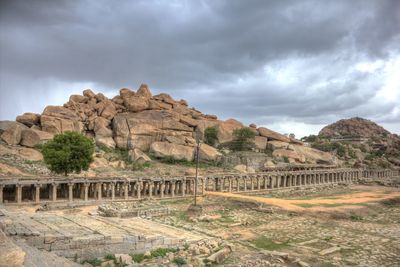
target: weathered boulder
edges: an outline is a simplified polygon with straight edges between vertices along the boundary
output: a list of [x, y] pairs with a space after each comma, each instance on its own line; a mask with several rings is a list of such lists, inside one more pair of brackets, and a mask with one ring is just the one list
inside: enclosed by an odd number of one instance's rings
[[112, 120], [117, 113], [117, 111], [115, 105], [110, 101], [102, 101], [105, 103], [103, 108], [100, 114], [100, 116], [108, 120]]
[[281, 134], [266, 128], [262, 127], [261, 127], [257, 129], [260, 135], [266, 137], [270, 140], [282, 141], [283, 142], [289, 143], [290, 141], [290, 139], [284, 135]]
[[94, 98], [95, 96], [95, 95], [91, 89], [87, 89], [83, 91], [83, 95], [86, 97], [90, 98]]
[[213, 147], [206, 144], [201, 144], [199, 152], [200, 158], [200, 160], [211, 161], [218, 161], [221, 159], [222, 155], [217, 149]]
[[56, 134], [65, 132], [70, 131], [82, 132], [83, 128], [83, 123], [79, 121], [80, 117], [73, 111], [64, 107], [60, 106], [47, 106], [43, 112], [41, 118], [41, 122], [42, 130], [48, 132]]
[[335, 164], [336, 162], [336, 158], [331, 154], [327, 152], [325, 152], [309, 147], [298, 145], [292, 145], [294, 149], [295, 152], [302, 155], [308, 160], [313, 161], [317, 163], [324, 164]]
[[21, 140], [20, 144], [27, 147], [33, 147], [38, 144], [42, 144], [52, 139], [53, 139], [54, 135], [51, 133], [33, 129], [23, 129], [21, 135]]
[[150, 147], [153, 142], [157, 141], [157, 140], [156, 136], [146, 135], [130, 135], [128, 138], [127, 148], [130, 149], [138, 148], [139, 149], [146, 152], [150, 150]]
[[281, 149], [287, 149], [289, 145], [288, 143], [280, 141], [268, 141], [267, 147], [272, 150]]
[[71, 95], [69, 99], [69, 101], [71, 101], [77, 103], [83, 103], [87, 102], [88, 99], [89, 98], [81, 95]]
[[54, 117], [52, 116], [42, 115], [41, 118], [41, 122], [42, 130], [48, 132], [55, 134], [63, 133], [64, 132], [69, 131], [82, 132], [83, 128], [83, 123], [79, 121], [75, 120], [71, 120]]
[[283, 158], [292, 159], [298, 162], [303, 163], [307, 160], [303, 154], [300, 154], [295, 151], [281, 149], [277, 149], [272, 152], [273, 157], [279, 157]]
[[146, 162], [150, 162], [151, 161], [150, 157], [145, 154], [144, 152], [137, 148], [135, 148], [129, 151], [129, 159], [135, 162], [141, 163], [142, 164]]
[[234, 170], [235, 170], [241, 173], [255, 173], [254, 167], [253, 169], [252, 167], [241, 164], [234, 166]]
[[226, 247], [222, 249], [209, 256], [207, 259], [210, 263], [211, 262], [218, 264], [222, 263], [225, 259], [229, 257], [229, 255], [232, 251], [233, 250], [229, 247]]
[[29, 127], [33, 126], [34, 125], [38, 125], [40, 121], [40, 116], [39, 114], [31, 113], [25, 113], [22, 115], [20, 115], [16, 117], [16, 121], [25, 125]]
[[217, 125], [218, 132], [217, 136], [219, 144], [220, 143], [225, 143], [233, 140], [233, 131], [244, 127], [244, 125], [238, 121], [234, 119], [229, 119]]
[[152, 95], [149, 89], [147, 84], [141, 84], [140, 88], [137, 90], [136, 95], [148, 99], [152, 98]]
[[110, 121], [105, 118], [101, 117], [96, 117], [94, 120], [94, 125], [93, 130], [96, 132], [99, 130], [97, 129], [106, 128], [110, 125]]
[[165, 140], [171, 143], [182, 145], [185, 145], [186, 143], [186, 137], [184, 136], [167, 136], [166, 135]]
[[271, 160], [267, 160], [264, 164], [264, 166], [263, 164], [264, 168], [270, 168], [275, 167], [275, 163]]
[[155, 142], [153, 143], [152, 143], [150, 148], [150, 152], [154, 153], [155, 156], [161, 158], [168, 157], [172, 157], [176, 159], [181, 160], [193, 161], [194, 157], [194, 151], [193, 147], [184, 146], [182, 145], [174, 144], [167, 142]]
[[254, 143], [257, 149], [263, 151], [261, 150], [265, 150], [267, 148], [267, 144], [268, 140], [266, 137], [260, 136], [255, 136], [254, 141]]
[[160, 101], [173, 105], [175, 102], [175, 101], [170, 95], [165, 93], [160, 93], [162, 94], [155, 95], [153, 98]]
[[0, 121], [0, 135], [6, 130], [9, 128], [11, 128], [13, 126], [18, 125], [23, 129], [27, 129], [28, 127], [21, 123], [13, 121], [8, 121], [4, 120], [6, 121]]
[[108, 167], [108, 162], [105, 158], [99, 157], [95, 157], [93, 161], [90, 165], [90, 168], [93, 169]]
[[3, 139], [7, 144], [12, 145], [17, 145], [19, 144], [21, 140], [22, 128], [20, 125], [16, 124], [14, 124], [14, 125], [6, 129], [1, 135], [1, 139]]
[[95, 137], [96, 145], [100, 146], [104, 146], [108, 148], [114, 149], [116, 146], [116, 144], [113, 138], [109, 136], [97, 136]]
[[97, 137], [112, 137], [112, 130], [108, 128], [104, 127], [100, 127], [102, 128], [96, 128], [95, 135]]

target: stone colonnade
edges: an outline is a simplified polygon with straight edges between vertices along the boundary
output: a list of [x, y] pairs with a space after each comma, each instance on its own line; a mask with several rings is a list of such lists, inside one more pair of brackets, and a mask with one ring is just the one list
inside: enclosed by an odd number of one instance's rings
[[393, 170], [389, 169], [383, 169], [381, 170], [363, 170], [363, 178], [389, 178], [397, 176], [400, 176], [400, 169]]
[[[139, 179], [92, 179], [76, 178], [64, 179], [60, 178], [48, 179], [42, 179], [22, 178], [0, 179], [0, 203], [32, 203], [65, 202], [112, 201], [124, 201], [146, 199], [157, 199], [194, 196], [195, 179], [191, 177], [167, 178]], [[204, 194], [203, 178], [198, 178], [198, 187], [197, 194], [200, 195]]]
[[235, 192], [258, 191], [294, 187], [301, 187], [345, 183], [351, 183], [357, 181], [362, 175], [362, 171], [357, 169], [336, 169], [334, 170], [323, 170], [301, 171], [274, 172], [266, 173], [244, 174], [246, 175], [231, 174], [209, 177], [206, 178], [205, 183], [205, 191]]

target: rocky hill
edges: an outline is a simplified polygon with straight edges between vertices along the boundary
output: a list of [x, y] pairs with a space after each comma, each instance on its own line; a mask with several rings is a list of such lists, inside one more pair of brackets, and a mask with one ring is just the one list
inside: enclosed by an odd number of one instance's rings
[[324, 127], [319, 133], [319, 136], [328, 137], [349, 137], [353, 136], [369, 138], [381, 136], [385, 136], [390, 135], [390, 132], [384, 129], [384, 128], [369, 120], [357, 117], [353, 118], [340, 120], [334, 123]]
[[382, 167], [386, 168], [391, 167], [400, 166], [400, 137], [388, 131], [374, 122], [366, 119], [355, 117], [357, 118], [343, 119], [338, 121], [325, 127], [320, 131], [318, 136], [308, 136], [302, 140], [310, 143], [312, 147], [328, 152], [336, 154], [339, 159], [343, 161], [343, 164], [353, 167]]
[[[126, 88], [121, 89], [118, 95], [110, 99], [100, 93], [94, 93], [91, 89], [84, 90], [82, 95], [71, 95], [68, 102], [61, 106], [47, 106], [41, 114], [25, 113], [17, 117], [15, 122], [7, 121], [0, 122], [0, 131], [2, 142], [0, 146], [0, 155], [7, 155], [12, 154], [17, 156], [35, 154], [34, 160], [40, 159], [40, 153], [35, 150], [37, 146], [53, 138], [54, 135], [68, 131], [76, 131], [94, 139], [100, 151], [110, 153], [114, 151], [124, 152], [130, 161], [142, 164], [157, 159], [170, 159], [191, 162], [195, 157], [196, 136], [203, 140], [205, 130], [210, 127], [217, 128], [217, 141], [215, 147], [203, 143], [200, 148], [200, 159], [207, 162], [221, 162], [223, 156], [232, 152], [220, 145], [230, 143], [234, 138], [233, 133], [235, 129], [247, 128], [255, 133], [253, 152], [263, 153], [266, 157], [265, 162], [269, 167], [279, 163], [320, 163], [331, 164], [335, 163], [335, 158], [330, 154], [303, 145], [301, 141], [293, 139], [263, 127], [258, 127], [253, 124], [246, 126], [234, 119], [220, 120], [214, 115], [205, 114], [188, 105], [186, 100], [174, 100], [170, 95], [163, 93], [153, 96], [147, 85], [142, 84], [136, 92]], [[125, 164], [112, 162], [114, 156], [107, 156], [103, 154], [96, 159], [92, 166], [108, 165], [113, 164], [114, 167], [125, 168]], [[28, 155], [25, 159], [32, 159]]]

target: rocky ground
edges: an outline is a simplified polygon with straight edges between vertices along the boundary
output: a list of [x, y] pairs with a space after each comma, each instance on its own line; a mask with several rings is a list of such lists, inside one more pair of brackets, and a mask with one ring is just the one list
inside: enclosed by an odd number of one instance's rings
[[[52, 244], [55, 253], [68, 255], [69, 261], [65, 261], [64, 266], [73, 266], [74, 262], [88, 266], [166, 266], [170, 267], [185, 266], [304, 266], [398, 266], [400, 262], [400, 208], [399, 188], [354, 185], [352, 186], [328, 187], [315, 189], [280, 191], [256, 195], [268, 199], [275, 199], [295, 203], [299, 209], [295, 211], [254, 201], [247, 201], [217, 196], [206, 196], [198, 199], [202, 210], [190, 208], [193, 199], [165, 200], [133, 205], [134, 208], [168, 207], [168, 211], [144, 218], [99, 217], [96, 207], [91, 207], [35, 212], [35, 207], [17, 208], [9, 207], [4, 211], [7, 216], [5, 232], [15, 234], [22, 254], [28, 254], [32, 263], [42, 256], [20, 241], [25, 239], [29, 242], [38, 242], [35, 235], [45, 230], [48, 236], [43, 246]], [[120, 236], [132, 235], [133, 239], [137, 234], [145, 236], [148, 241], [156, 236], [163, 237], [153, 240], [176, 240], [177, 244], [159, 249], [155, 247], [134, 252], [125, 245], [118, 251], [113, 252], [102, 250], [88, 250], [97, 257], [74, 256], [65, 249], [67, 244], [75, 249], [80, 245], [73, 240], [89, 239], [100, 248], [103, 244], [99, 237], [107, 243], [107, 236], [111, 237], [110, 242], [121, 242]], [[126, 204], [116, 204], [111, 208], [127, 209]], [[55, 241], [54, 236], [59, 237], [59, 232], [63, 235], [62, 242]], [[62, 260], [52, 255], [53, 262], [62, 262]], [[110, 207], [103, 205], [101, 211]], [[64, 240], [70, 240], [68, 244]]]

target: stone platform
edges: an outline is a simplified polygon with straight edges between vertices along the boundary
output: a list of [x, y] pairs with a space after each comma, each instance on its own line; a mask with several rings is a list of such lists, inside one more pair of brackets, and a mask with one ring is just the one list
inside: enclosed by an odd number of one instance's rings
[[179, 229], [149, 220], [141, 218], [109, 218], [79, 214], [74, 214], [62, 215], [49, 212], [42, 212], [34, 214], [30, 216], [22, 212], [11, 212], [2, 210], [5, 215], [0, 217], [0, 223], [6, 234], [15, 240], [21, 239], [25, 240], [27, 244], [40, 250], [53, 251], [56, 255], [73, 259], [73, 258], [86, 259], [104, 256], [109, 253], [139, 253], [159, 247], [175, 247], [187, 243], [197, 242], [207, 238], [204, 236]]

